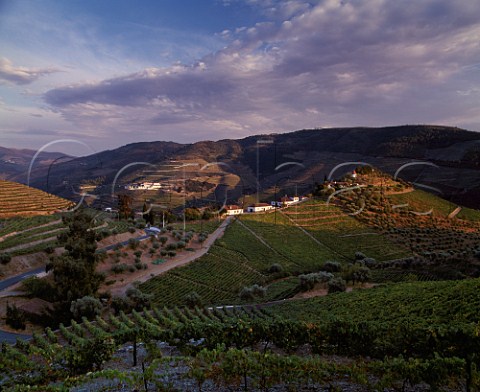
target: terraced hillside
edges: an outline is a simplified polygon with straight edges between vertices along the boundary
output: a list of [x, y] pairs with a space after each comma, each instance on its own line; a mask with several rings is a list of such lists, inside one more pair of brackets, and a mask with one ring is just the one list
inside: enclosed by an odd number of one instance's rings
[[6, 218], [18, 216], [48, 215], [60, 210], [64, 210], [72, 207], [73, 203], [70, 201], [22, 184], [8, 181], [0, 180], [0, 218]]

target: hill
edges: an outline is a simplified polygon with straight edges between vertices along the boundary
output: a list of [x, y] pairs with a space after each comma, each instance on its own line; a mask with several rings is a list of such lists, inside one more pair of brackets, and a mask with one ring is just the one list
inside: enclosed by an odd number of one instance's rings
[[[26, 149], [17, 149], [0, 147], [0, 179], [12, 180], [14, 177], [21, 182], [26, 182], [28, 168], [37, 151]], [[35, 163], [36, 167], [47, 167], [58, 158], [65, 157], [69, 157], [64, 154], [55, 152], [41, 152], [37, 157]]]
[[[137, 143], [66, 162], [58, 162], [48, 170], [44, 167], [37, 168], [32, 174], [34, 186], [76, 200], [75, 192], [79, 192], [82, 185], [93, 184], [96, 192], [110, 198], [112, 182], [117, 179], [116, 185], [136, 181], [160, 181], [167, 178], [175, 177], [180, 180], [185, 173], [171, 167], [197, 163], [196, 168], [188, 167], [188, 179], [205, 182], [203, 167], [209, 164], [217, 170], [217, 179], [212, 184], [217, 188], [224, 182], [229, 190], [228, 197], [233, 201], [243, 194], [250, 194], [278, 187], [291, 193], [295, 190], [302, 192], [309, 192], [316, 182], [321, 182], [337, 165], [347, 162], [365, 162], [393, 175], [405, 164], [417, 161], [430, 163], [402, 168], [398, 174], [400, 178], [438, 189], [446, 199], [474, 208], [480, 207], [480, 200], [475, 196], [480, 186], [480, 173], [477, 159], [480, 149], [480, 134], [458, 128], [428, 125], [407, 125], [398, 127], [312, 129], [280, 134], [258, 135], [236, 140], [204, 141], [186, 145], [163, 142]], [[333, 175], [339, 176], [354, 168], [353, 164], [338, 169]], [[235, 181], [221, 179], [226, 174], [237, 176]]]
[[64, 210], [72, 207], [73, 203], [70, 201], [47, 193], [38, 189], [34, 188], [15, 182], [0, 180], [0, 218], [8, 218], [18, 216], [25, 216], [44, 215], [51, 214], [60, 210]]

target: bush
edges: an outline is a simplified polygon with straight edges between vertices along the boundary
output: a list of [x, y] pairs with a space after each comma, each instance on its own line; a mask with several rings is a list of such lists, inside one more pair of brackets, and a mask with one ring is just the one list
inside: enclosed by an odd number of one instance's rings
[[50, 245], [46, 247], [45, 246], [44, 252], [49, 255], [53, 254], [55, 250], [56, 249], [52, 246]]
[[177, 243], [177, 249], [181, 249], [185, 248], [186, 244], [184, 241], [180, 241], [178, 242]]
[[239, 296], [242, 300], [253, 300], [257, 297], [264, 297], [266, 293], [266, 288], [262, 287], [257, 284], [252, 285], [254, 286], [249, 287], [245, 287], [240, 291]]
[[96, 298], [90, 296], [87, 296], [71, 302], [70, 311], [75, 319], [79, 321], [84, 317], [88, 319], [92, 319], [96, 316], [101, 314], [102, 306], [101, 301]]
[[176, 251], [168, 251], [167, 254], [168, 256], [172, 257], [176, 256]]
[[141, 257], [143, 252], [139, 250], [138, 250], [133, 253], [136, 258], [140, 258]]
[[0, 263], [3, 265], [5, 265], [11, 262], [12, 256], [8, 253], [1, 253], [0, 256]]
[[193, 308], [197, 307], [196, 306], [200, 307], [203, 306], [203, 302], [200, 296], [197, 292], [193, 292], [185, 296], [185, 303], [188, 307]]
[[144, 293], [139, 289], [136, 287], [132, 287], [128, 289], [127, 288], [126, 294], [127, 298], [130, 303], [131, 307], [136, 310], [141, 310], [145, 307], [146, 307], [150, 306], [151, 298], [152, 300], [152, 295]]
[[168, 240], [168, 238], [164, 236], [163, 236], [159, 238], [159, 240], [163, 246]]
[[128, 265], [123, 263], [122, 264], [118, 264], [113, 266], [110, 270], [116, 274], [119, 274], [124, 272], [127, 271], [128, 267]]
[[275, 263], [271, 265], [268, 271], [270, 274], [282, 272], [283, 271], [283, 267], [279, 264], [277, 263]]
[[139, 241], [137, 239], [131, 238], [128, 241], [128, 243], [129, 247], [133, 250], [137, 249], [139, 245]]
[[247, 287], [243, 287], [239, 294], [240, 299], [245, 300], [253, 300], [254, 298], [253, 292], [252, 292], [251, 288]]
[[343, 292], [347, 291], [346, 290], [346, 281], [339, 277], [338, 278], [334, 278], [329, 281], [328, 284], [328, 293]]
[[359, 251], [358, 251], [356, 252], [355, 253], [355, 260], [358, 261], [362, 260], [366, 258], [366, 255], [363, 253]]
[[326, 261], [322, 267], [323, 272], [324, 271], [331, 272], [340, 272], [342, 269], [342, 267], [340, 263], [339, 262], [331, 261]]
[[39, 278], [35, 276], [33, 276], [26, 279], [22, 282], [22, 289], [26, 292], [27, 296], [40, 298], [51, 302], [54, 300], [56, 292], [52, 284], [47, 280]]
[[26, 318], [24, 312], [17, 308], [15, 305], [11, 306], [7, 303], [6, 321], [7, 325], [8, 325], [15, 329], [19, 329], [24, 330], [26, 326], [25, 321], [26, 323]]
[[177, 248], [177, 244], [175, 243], [171, 243], [167, 245], [166, 248], [167, 251], [174, 250], [178, 249]]
[[315, 286], [315, 284], [320, 283], [325, 283], [329, 281], [334, 277], [332, 273], [328, 272], [319, 272], [317, 273], [303, 274], [299, 276], [299, 287], [301, 291], [305, 291], [312, 290]]
[[128, 232], [133, 234], [133, 232], [134, 234], [136, 230], [135, 227], [129, 227], [128, 230]]

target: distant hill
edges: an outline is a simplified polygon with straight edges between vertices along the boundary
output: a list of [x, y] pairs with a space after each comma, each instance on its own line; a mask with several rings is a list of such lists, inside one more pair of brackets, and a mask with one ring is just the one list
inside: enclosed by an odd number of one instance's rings
[[[199, 162], [199, 167], [209, 163], [217, 166], [217, 170], [237, 175], [242, 189], [236, 192], [255, 193], [258, 186], [257, 173], [261, 190], [279, 186], [301, 192], [311, 190], [315, 182], [321, 182], [336, 165], [346, 162], [364, 162], [375, 166], [392, 175], [396, 173], [402, 165], [416, 161], [429, 162], [429, 165], [414, 165], [400, 170], [399, 177], [412, 182], [439, 189], [443, 198], [475, 208], [480, 208], [480, 198], [475, 196], [480, 186], [480, 133], [450, 127], [431, 125], [407, 125], [402, 126], [375, 128], [348, 128], [310, 129], [280, 134], [258, 135], [236, 140], [204, 141], [191, 144], [182, 144], [162, 142], [137, 143], [85, 157], [73, 159], [68, 162], [60, 161], [51, 166], [49, 171], [44, 167], [37, 167], [32, 174], [32, 185], [66, 197], [73, 197], [83, 183], [103, 184], [105, 192], [110, 189], [113, 180], [122, 169], [117, 179], [120, 184], [130, 181], [145, 178], [145, 161], [158, 168], [174, 160], [179, 165], [183, 162]], [[335, 171], [334, 176], [339, 176], [354, 168], [356, 163]]]
[[[24, 182], [26, 181], [28, 168], [37, 151], [26, 149], [17, 149], [0, 147], [0, 179], [4, 179], [7, 180], [15, 178]], [[55, 160], [65, 156], [65, 154], [54, 152], [41, 152], [35, 160], [35, 166], [38, 167], [48, 166]]]
[[72, 207], [73, 202], [22, 184], [8, 181], [0, 180], [0, 218], [7, 218], [17, 216], [22, 216], [45, 215], [53, 213], [57, 211]]

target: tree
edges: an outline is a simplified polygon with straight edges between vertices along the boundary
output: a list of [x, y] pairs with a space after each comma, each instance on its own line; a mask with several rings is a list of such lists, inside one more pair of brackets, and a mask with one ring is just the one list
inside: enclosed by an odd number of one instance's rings
[[118, 197], [118, 201], [119, 217], [123, 219], [127, 219], [135, 217], [133, 211], [131, 207], [132, 203], [132, 199], [129, 195], [123, 194], [119, 194]]
[[7, 325], [8, 325], [15, 329], [20, 329], [24, 330], [26, 326], [26, 324], [25, 326], [26, 318], [24, 312], [16, 307], [16, 305], [14, 305], [10, 306], [7, 302], [6, 321]]
[[187, 306], [191, 308], [195, 308], [196, 306], [200, 307], [203, 306], [203, 302], [200, 296], [197, 292], [194, 291], [189, 294], [185, 296], [185, 302]]
[[76, 320], [81, 320], [83, 316], [89, 319], [93, 318], [101, 313], [102, 305], [100, 301], [96, 298], [90, 296], [86, 296], [82, 298], [72, 302], [70, 307], [70, 311]]
[[65, 249], [64, 253], [60, 256], [54, 257], [47, 267], [47, 271], [52, 270], [53, 274], [54, 286], [56, 293], [56, 299], [69, 307], [71, 302], [86, 296], [95, 296], [96, 293], [102, 280], [102, 276], [96, 272], [96, 267], [98, 263], [98, 258], [96, 254], [96, 237], [91, 218], [87, 213], [82, 210], [78, 210], [73, 213], [63, 216], [63, 222], [68, 227], [66, 232], [61, 234], [58, 238], [60, 243]]

